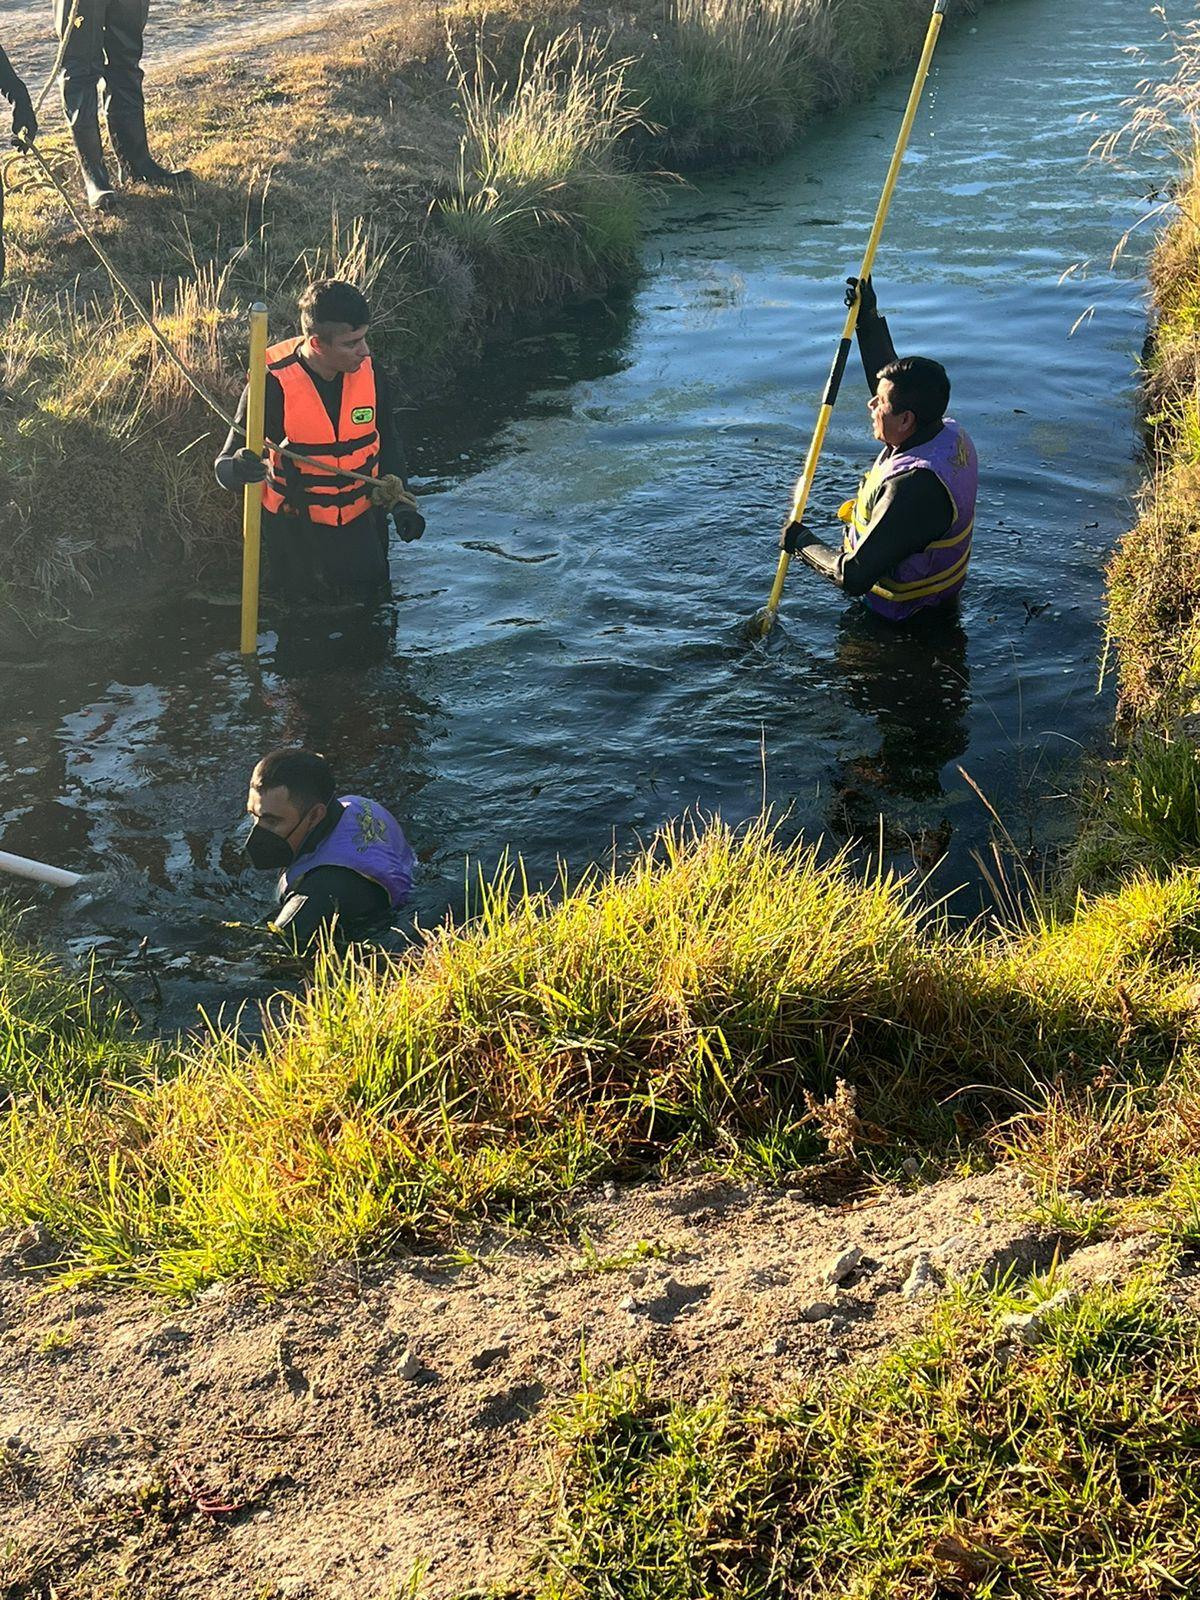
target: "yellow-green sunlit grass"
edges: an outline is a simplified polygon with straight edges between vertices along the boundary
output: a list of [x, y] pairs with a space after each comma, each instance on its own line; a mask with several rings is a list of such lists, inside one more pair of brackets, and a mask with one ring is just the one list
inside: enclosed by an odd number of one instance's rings
[[1099, 1288], [1047, 1307], [1037, 1344], [1010, 1343], [1002, 1318], [1049, 1304], [1059, 1286], [1052, 1279], [1013, 1293], [958, 1292], [934, 1312], [928, 1331], [867, 1370], [803, 1388], [766, 1408], [723, 1391], [704, 1401], [679, 1401], [657, 1390], [652, 1375], [625, 1371], [588, 1385], [554, 1427], [553, 1523], [537, 1573], [523, 1591], [533, 1600], [605, 1595], [635, 1600], [910, 1600], [969, 1595], [994, 1600], [1147, 1600], [1191, 1592], [1200, 1563], [1200, 1356], [1195, 1329], [1148, 1276], [1121, 1289]]
[[[482, 891], [477, 917], [462, 929], [442, 929], [402, 964], [361, 956], [323, 962], [310, 993], [289, 1003], [253, 1049], [223, 1035], [185, 1050], [107, 1064], [102, 1050], [64, 1079], [61, 1092], [29, 1092], [33, 1054], [6, 1111], [0, 1167], [0, 1211], [47, 1224], [74, 1269], [180, 1292], [229, 1274], [293, 1282], [340, 1255], [386, 1250], [401, 1240], [442, 1236], [458, 1219], [518, 1217], [604, 1171], [634, 1171], [700, 1154], [782, 1170], [820, 1154], [811, 1102], [830, 1098], [841, 1080], [853, 1087], [863, 1137], [885, 1162], [889, 1135], [945, 1148], [1044, 1098], [1043, 1085], [1100, 1071], [1166, 1074], [1193, 1016], [1200, 886], [1189, 877], [1162, 884], [1148, 878], [1011, 935], [954, 934], [919, 910], [901, 880], [858, 878], [759, 823], [738, 832], [721, 825], [667, 832], [622, 872], [596, 873], [549, 896], [523, 890], [510, 872]], [[20, 1003], [10, 1032], [21, 1048]]]

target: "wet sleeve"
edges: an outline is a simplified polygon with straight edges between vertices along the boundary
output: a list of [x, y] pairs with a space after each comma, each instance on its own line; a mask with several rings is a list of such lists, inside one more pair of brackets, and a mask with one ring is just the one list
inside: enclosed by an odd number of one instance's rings
[[897, 357], [886, 319], [877, 313], [867, 318], [860, 317], [856, 325], [858, 345], [869, 390], [872, 395], [877, 391], [879, 371]]
[[302, 879], [296, 891], [289, 896], [271, 920], [271, 928], [302, 950], [336, 921], [339, 933], [352, 936], [356, 930], [381, 920], [386, 914], [390, 905], [387, 893], [380, 885], [347, 868], [327, 866], [316, 868]]
[[[248, 387], [243, 389], [235, 415], [235, 425], [229, 432], [215, 464], [216, 477], [221, 486], [229, 490], [238, 490], [241, 486], [229, 478], [226, 465], [237, 451], [245, 446], [245, 422], [248, 405]], [[283, 425], [283, 402], [282, 389], [277, 378], [268, 374], [264, 399], [264, 427], [266, 438], [279, 441]]]
[[839, 555], [838, 581], [847, 594], [857, 597], [867, 594], [879, 580], [894, 571], [903, 560], [924, 550], [929, 543], [947, 534], [953, 522], [953, 507], [948, 492], [934, 473], [919, 469], [889, 482], [880, 497], [871, 528], [853, 555]]
[[379, 437], [380, 441], [380, 476], [394, 475], [399, 477], [408, 485], [408, 465], [403, 442], [396, 423], [394, 393], [390, 379], [385, 371], [377, 367], [375, 371]]
[[25, 95], [25, 88], [2, 47], [0, 47], [0, 93], [11, 103], [15, 104], [17, 100]]

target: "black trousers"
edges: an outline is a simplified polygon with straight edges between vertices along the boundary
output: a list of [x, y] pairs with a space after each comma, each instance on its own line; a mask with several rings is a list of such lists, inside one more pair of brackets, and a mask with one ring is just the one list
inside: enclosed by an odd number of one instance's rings
[[[101, 79], [104, 84], [104, 109], [109, 120], [134, 121], [143, 113], [143, 72], [141, 66], [144, 36], [150, 0], [79, 0], [63, 60], [63, 101], [69, 120], [74, 121], [75, 110], [94, 97]], [[55, 26], [60, 40], [72, 13], [72, 0], [54, 0]]]
[[387, 516], [370, 509], [342, 528], [313, 524], [305, 518], [263, 511], [262, 540], [267, 562], [267, 586], [270, 593], [287, 602], [317, 605], [350, 601], [369, 602], [377, 600], [389, 587]]

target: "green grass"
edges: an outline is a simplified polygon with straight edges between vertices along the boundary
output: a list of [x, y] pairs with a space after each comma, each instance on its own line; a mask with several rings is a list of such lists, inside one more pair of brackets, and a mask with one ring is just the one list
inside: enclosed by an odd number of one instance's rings
[[718, 1600], [910, 1600], [969, 1595], [998, 1600], [1127, 1600], [1193, 1593], [1200, 1578], [1200, 1360], [1194, 1325], [1172, 1309], [1154, 1282], [1144, 1278], [1121, 1290], [1097, 1289], [1046, 1314], [1044, 1337], [1033, 1347], [1007, 1344], [1001, 1318], [1038, 1302], [1052, 1285], [1034, 1285], [1023, 1295], [959, 1293], [937, 1309], [926, 1334], [888, 1355], [876, 1368], [799, 1390], [794, 1398], [765, 1408], [729, 1389], [699, 1401], [671, 1399], [645, 1373], [619, 1373], [589, 1384], [555, 1425], [554, 1526], [529, 1593], [538, 1600]]
[[187, 1292], [220, 1277], [249, 1276], [280, 1285], [310, 1277], [327, 1260], [445, 1238], [461, 1219], [523, 1220], [599, 1173], [652, 1171], [693, 1158], [776, 1166], [781, 1145], [886, 1163], [914, 1141], [951, 1153], [1044, 1096], [1055, 1080], [1087, 1081], [1097, 1072], [1165, 1078], [1185, 1052], [1197, 989], [1200, 880], [1146, 878], [1013, 933], [949, 935], [894, 876], [864, 880], [758, 825], [736, 832], [716, 822], [698, 832], [669, 831], [622, 872], [596, 873], [551, 895], [528, 891], [509, 872], [483, 891], [477, 917], [460, 929], [442, 929], [399, 965], [358, 955], [328, 959], [255, 1049], [222, 1035], [172, 1053], [115, 1042], [86, 1022], [71, 1070], [39, 1077], [38, 1003], [20, 985], [11, 1003], [15, 1093], [0, 1128], [0, 1214], [46, 1224], [75, 1276], [114, 1276], [167, 1292]]
[[53, 958], [21, 939], [18, 921], [0, 914], [0, 1103], [10, 1109], [18, 1105], [28, 1110], [70, 1102], [85, 1103], [112, 1081], [131, 1081], [153, 1070], [159, 1053], [157, 1046], [137, 1039], [128, 1015], [89, 971], [76, 980], [67, 976]]

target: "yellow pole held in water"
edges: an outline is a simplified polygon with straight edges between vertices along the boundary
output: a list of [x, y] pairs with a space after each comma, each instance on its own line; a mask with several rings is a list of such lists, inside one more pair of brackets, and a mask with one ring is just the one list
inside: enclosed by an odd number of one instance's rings
[[[903, 120], [858, 276], [860, 282], [871, 275], [873, 265], [949, 1], [936, 0]], [[803, 517], [815, 478], [817, 467], [853, 342], [861, 299], [856, 295], [847, 315], [841, 339], [826, 388], [801, 477], [797, 484], [789, 522], [799, 522]], [[775, 621], [791, 557], [786, 550], [781, 550], [775, 580], [762, 619], [761, 635], [765, 637]]]
[[[255, 655], [257, 650], [259, 608], [262, 490], [261, 484], [250, 484], [244, 488], [242, 592], [240, 650], [243, 655]], [[259, 455], [263, 451], [265, 426], [264, 419], [268, 330], [267, 306], [257, 302], [250, 309], [250, 337], [247, 408], [245, 424], [245, 445]]]

